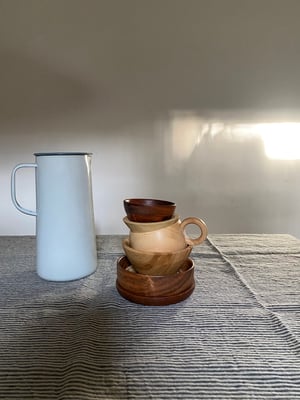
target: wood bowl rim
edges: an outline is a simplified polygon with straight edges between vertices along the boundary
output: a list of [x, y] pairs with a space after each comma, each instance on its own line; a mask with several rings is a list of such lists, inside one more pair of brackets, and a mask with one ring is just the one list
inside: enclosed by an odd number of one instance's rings
[[[150, 229], [150, 231], [158, 229], [162, 229], [178, 222], [180, 218], [179, 214], [172, 214], [174, 215], [170, 218], [165, 220], [158, 221], [140, 222], [132, 220], [127, 216], [123, 217], [123, 221], [130, 229], [130, 225], [138, 227], [145, 226], [149, 229]], [[145, 232], [135, 231], [135, 233], [143, 233]]]
[[125, 252], [125, 248], [129, 248], [131, 252], [137, 254], [135, 255], [158, 256], [164, 256], [177, 255], [184, 252], [189, 251], [191, 252], [193, 250], [193, 246], [191, 244], [187, 244], [184, 248], [173, 252], [170, 251], [166, 252], [162, 252], [158, 251], [154, 252], [138, 250], [130, 246], [129, 242], [130, 242], [129, 238], [126, 238], [122, 240], [122, 245]]
[[128, 264], [128, 268], [130, 266], [132, 266], [133, 270], [134, 268], [129, 260], [126, 255], [122, 255], [124, 256], [119, 257], [117, 261], [117, 266], [118, 268], [122, 268], [125, 273], [138, 275], [141, 279], [155, 279], [155, 281], [160, 280], [168, 280], [172, 278], [170, 277], [178, 276], [178, 274], [185, 274], [194, 270], [195, 270], [195, 265], [193, 260], [190, 256], [185, 260], [186, 264], [188, 261], [191, 265], [186, 269], [182, 271], [178, 270], [179, 271], [174, 274], [164, 275], [149, 275], [131, 271], [128, 271], [120, 265], [121, 261], [127, 259]]
[[[123, 204], [136, 206], [149, 207], [164, 207], [164, 206], [172, 208], [176, 207], [176, 203], [168, 200], [164, 200], [151, 198], [127, 198], [123, 200]], [[157, 202], [157, 204], [147, 204], [147, 202], [153, 202]], [[142, 204], [142, 202], [146, 202], [145, 204]]]

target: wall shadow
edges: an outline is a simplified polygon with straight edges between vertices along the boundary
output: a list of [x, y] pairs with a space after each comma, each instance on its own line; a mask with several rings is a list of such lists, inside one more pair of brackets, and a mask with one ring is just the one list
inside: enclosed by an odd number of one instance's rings
[[93, 88], [77, 76], [72, 76], [69, 71], [58, 70], [47, 64], [41, 59], [31, 57], [27, 54], [6, 49], [0, 48], [0, 127], [20, 126], [32, 123], [47, 126], [47, 122], [51, 122], [53, 119], [87, 109], [93, 100], [95, 96]]

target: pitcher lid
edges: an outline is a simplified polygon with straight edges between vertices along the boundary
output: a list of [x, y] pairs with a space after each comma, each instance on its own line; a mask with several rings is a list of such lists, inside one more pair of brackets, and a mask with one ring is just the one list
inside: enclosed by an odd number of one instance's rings
[[86, 152], [40, 152], [38, 153], [34, 153], [34, 154], [36, 157], [41, 156], [71, 156], [88, 155], [92, 155], [92, 153]]

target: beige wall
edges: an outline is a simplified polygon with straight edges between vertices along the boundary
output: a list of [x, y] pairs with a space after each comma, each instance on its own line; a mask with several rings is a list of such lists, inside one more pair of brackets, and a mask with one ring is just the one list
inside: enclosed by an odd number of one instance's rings
[[[193, 0], [35, 0], [1, 0], [0, 5], [0, 175], [1, 198], [0, 234], [34, 234], [34, 218], [20, 214], [11, 204], [9, 189], [10, 171], [17, 162], [33, 162], [32, 152], [41, 151], [93, 151], [93, 182], [97, 233], [126, 233], [122, 218], [124, 214], [122, 201], [126, 196], [157, 197], [176, 201], [178, 211], [182, 216], [197, 215], [206, 220], [211, 232], [287, 232], [300, 237], [299, 218], [299, 191], [300, 161], [275, 161], [266, 157], [261, 137], [250, 133], [257, 122], [300, 121], [298, 113], [300, 94], [299, 80], [300, 54], [298, 49], [300, 1], [294, 0]], [[34, 207], [33, 174], [28, 171], [20, 177], [19, 196], [25, 206]]]

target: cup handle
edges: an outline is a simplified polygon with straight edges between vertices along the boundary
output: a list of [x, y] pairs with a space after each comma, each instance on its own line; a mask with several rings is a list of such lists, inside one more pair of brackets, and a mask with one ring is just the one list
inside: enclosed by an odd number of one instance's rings
[[[208, 232], [207, 226], [204, 221], [198, 218], [194, 217], [188, 217], [181, 222], [181, 228], [184, 234], [186, 239], [186, 243], [193, 246], [197, 245], [201, 243], [206, 239]], [[187, 236], [184, 231], [186, 226], [190, 224], [193, 224], [198, 226], [200, 228], [201, 232], [200, 236], [196, 238], [193, 239]]]
[[22, 163], [24, 164], [19, 164], [15, 166], [12, 172], [11, 177], [11, 198], [14, 205], [19, 211], [23, 213], [28, 215], [37, 216], [37, 215], [36, 211], [32, 211], [22, 207], [19, 203], [16, 197], [16, 172], [21, 168], [27, 168], [32, 167], [37, 168], [37, 164], [31, 163]]

